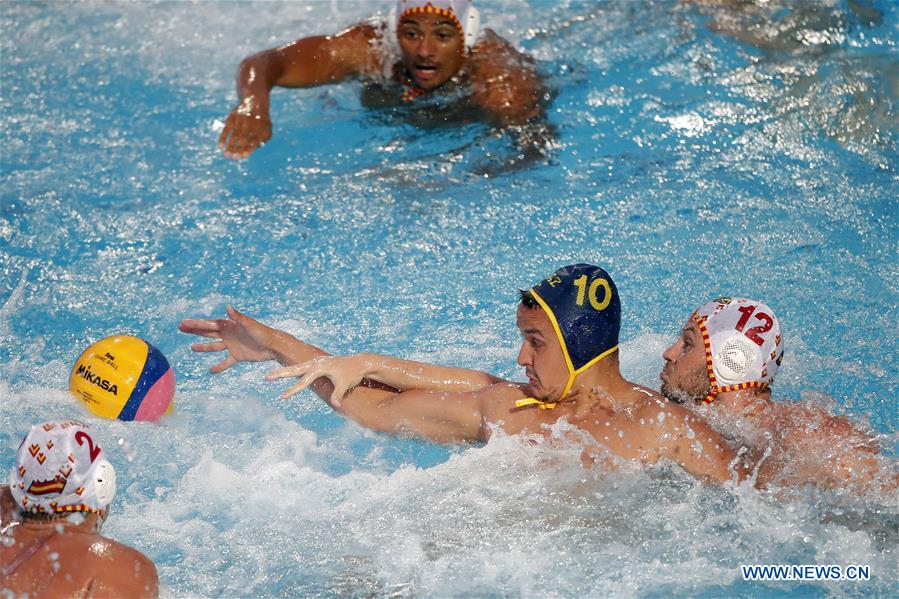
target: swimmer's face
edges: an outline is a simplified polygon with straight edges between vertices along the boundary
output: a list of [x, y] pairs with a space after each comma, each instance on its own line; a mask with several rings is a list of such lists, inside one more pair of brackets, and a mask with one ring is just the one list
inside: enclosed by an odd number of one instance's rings
[[661, 389], [662, 394], [670, 400], [679, 403], [704, 400], [708, 396], [710, 388], [705, 350], [701, 334], [696, 324], [691, 318], [683, 328], [675, 342], [662, 354], [666, 364], [660, 374], [660, 378], [663, 383]]
[[431, 90], [443, 84], [459, 71], [464, 60], [464, 46], [462, 36], [454, 21], [450, 18], [436, 14], [411, 14], [402, 18], [397, 28], [397, 36], [402, 55], [403, 64], [416, 85], [425, 90]]
[[523, 343], [517, 359], [518, 364], [524, 367], [529, 381], [527, 391], [531, 396], [544, 401], [553, 401], [559, 399], [568, 381], [568, 368], [558, 338], [544, 309], [540, 307], [529, 308], [519, 304], [517, 316], [517, 325], [523, 337]]

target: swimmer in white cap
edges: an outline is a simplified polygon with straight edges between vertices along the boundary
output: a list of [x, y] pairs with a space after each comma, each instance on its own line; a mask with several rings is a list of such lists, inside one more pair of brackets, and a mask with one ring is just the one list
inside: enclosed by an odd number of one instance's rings
[[158, 577], [153, 563], [138, 551], [104, 537], [99, 533], [116, 490], [115, 472], [88, 426], [76, 419], [43, 423], [33, 426], [18, 448], [15, 466], [11, 469], [9, 486], [0, 488], [0, 591], [9, 592], [14, 596], [50, 597], [158, 597]]
[[393, 95], [397, 103], [414, 103], [417, 98], [439, 90], [464, 88], [475, 111], [482, 111], [488, 120], [499, 125], [520, 125], [540, 115], [546, 92], [534, 68], [533, 61], [491, 30], [481, 28], [479, 15], [471, 0], [399, 0], [386, 19], [358, 24], [333, 35], [308, 37], [249, 56], [241, 62], [237, 76], [239, 103], [228, 116], [218, 144], [228, 158], [245, 158], [269, 139], [272, 132], [269, 95], [273, 86], [297, 88], [336, 83], [351, 78], [394, 86]]
[[182, 320], [181, 331], [213, 339], [190, 346], [197, 352], [227, 351], [227, 356], [211, 369], [219, 373], [241, 361], [277, 360], [286, 367], [269, 374], [269, 378], [302, 377], [281, 397], [287, 397], [308, 386], [337, 411], [374, 431], [406, 435], [442, 443], [486, 441], [494, 431], [548, 435], [550, 426], [563, 419], [582, 433], [577, 435], [587, 461], [612, 455], [647, 465], [667, 458], [700, 479], [720, 482], [745, 477], [748, 470], [725, 440], [701, 419], [650, 390], [626, 380], [620, 373], [618, 358], [620, 306], [617, 290], [608, 273], [595, 265], [577, 264], [562, 268], [522, 294], [516, 320], [523, 339], [517, 362], [524, 368], [529, 383], [515, 383], [474, 371], [416, 363], [368, 354], [334, 357], [279, 330], [268, 327], [229, 307], [227, 320]]
[[841, 488], [864, 490], [879, 475], [881, 456], [873, 436], [845, 418], [832, 415], [819, 406], [806, 403], [772, 402], [770, 388], [784, 357], [784, 343], [779, 321], [770, 307], [753, 299], [722, 297], [702, 305], [692, 313], [675, 341], [663, 354], [665, 365], [660, 375], [662, 382], [661, 392], [671, 401], [694, 406], [714, 427], [725, 435], [767, 457], [759, 475], [761, 485], [783, 487], [811, 484], [830, 489]]

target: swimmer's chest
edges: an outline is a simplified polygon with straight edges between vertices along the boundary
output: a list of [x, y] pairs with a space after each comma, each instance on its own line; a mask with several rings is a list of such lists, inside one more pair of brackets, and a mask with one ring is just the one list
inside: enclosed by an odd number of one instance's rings
[[523, 433], [546, 434], [548, 428], [557, 423], [560, 419], [566, 418], [570, 423], [574, 412], [569, 406], [560, 406], [550, 409], [542, 409], [536, 405], [529, 405], [521, 407], [515, 407], [513, 402], [500, 419], [502, 423], [502, 430], [506, 433], [511, 435]]
[[432, 129], [450, 126], [460, 126], [482, 120], [484, 116], [479, 106], [473, 102], [471, 91], [467, 86], [458, 86], [449, 92], [439, 90], [408, 101], [402, 99], [404, 88], [399, 82], [368, 82], [363, 87], [359, 97], [362, 105], [388, 120], [397, 120], [401, 124], [407, 124], [424, 129]]

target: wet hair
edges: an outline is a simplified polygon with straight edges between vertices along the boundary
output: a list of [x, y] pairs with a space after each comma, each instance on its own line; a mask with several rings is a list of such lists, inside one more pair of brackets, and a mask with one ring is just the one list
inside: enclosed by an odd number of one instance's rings
[[530, 290], [523, 290], [519, 289], [520, 297], [520, 303], [525, 307], [530, 309], [531, 308], [540, 307]]

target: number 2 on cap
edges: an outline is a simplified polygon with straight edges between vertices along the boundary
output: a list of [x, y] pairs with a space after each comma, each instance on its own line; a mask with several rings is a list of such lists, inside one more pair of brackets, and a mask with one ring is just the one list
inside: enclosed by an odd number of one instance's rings
[[[755, 318], [763, 322], [763, 324], [752, 328], [745, 332], [745, 336], [761, 347], [765, 341], [759, 335], [768, 331], [773, 327], [773, 320], [771, 316], [762, 312], [755, 314]], [[737, 331], [742, 332], [746, 324], [757, 307], [753, 305], [749, 305], [738, 308], [742, 315], [735, 327]]]
[[100, 448], [95, 446], [90, 436], [83, 431], [78, 431], [74, 437], [77, 443], [83, 447], [85, 439], [87, 441], [91, 463], [93, 463], [100, 454]]
[[[585, 295], [589, 299], [590, 305], [595, 309], [599, 311], [603, 310], [610, 304], [612, 293], [609, 282], [603, 278], [594, 279], [587, 289], [587, 274], [582, 276], [572, 282], [578, 289], [576, 300], [578, 306], [584, 306]], [[604, 297], [601, 302], [597, 300], [597, 289], [600, 285], [604, 288]]]

